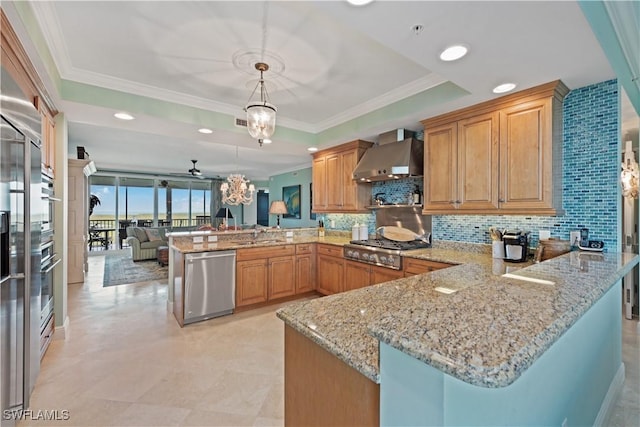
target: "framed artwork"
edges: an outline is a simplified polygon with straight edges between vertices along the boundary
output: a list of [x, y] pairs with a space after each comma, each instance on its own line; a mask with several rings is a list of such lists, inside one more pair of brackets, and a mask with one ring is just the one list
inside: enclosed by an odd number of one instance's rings
[[313, 204], [313, 183], [310, 183], [309, 186], [309, 204], [310, 220], [316, 220], [316, 213], [312, 212]]
[[283, 200], [286, 204], [288, 213], [283, 215], [283, 218], [292, 218], [301, 219], [301, 185], [294, 185], [292, 186], [283, 187]]

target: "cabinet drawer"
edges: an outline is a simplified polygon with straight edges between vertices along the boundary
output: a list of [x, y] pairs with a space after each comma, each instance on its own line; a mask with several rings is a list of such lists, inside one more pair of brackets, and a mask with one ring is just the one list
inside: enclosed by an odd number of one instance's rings
[[278, 245], [274, 246], [262, 247], [257, 248], [239, 249], [236, 252], [236, 260], [239, 261], [253, 260], [258, 259], [294, 255], [295, 251], [294, 245]]
[[326, 255], [331, 256], [338, 257], [342, 258], [343, 254], [343, 247], [339, 246], [323, 244], [318, 244], [317, 251], [319, 255]]
[[40, 360], [43, 357], [52, 339], [54, 331], [54, 316], [52, 315], [43, 331], [41, 332], [40, 341]]
[[314, 243], [310, 243], [308, 244], [297, 244], [296, 247], [295, 251], [296, 255], [306, 254], [310, 254], [313, 253], [313, 248], [315, 244]]
[[437, 270], [453, 266], [454, 264], [445, 263], [433, 261], [411, 258], [403, 258], [404, 267], [404, 271], [405, 275], [413, 275], [420, 274]]

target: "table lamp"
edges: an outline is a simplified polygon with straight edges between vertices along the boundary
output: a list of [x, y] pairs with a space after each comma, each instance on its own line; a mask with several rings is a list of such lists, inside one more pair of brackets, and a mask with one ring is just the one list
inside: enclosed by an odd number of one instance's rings
[[277, 215], [277, 227], [279, 230], [280, 226], [280, 215], [288, 213], [286, 205], [283, 200], [277, 200], [272, 202], [271, 203], [269, 213]]
[[[224, 218], [223, 222], [224, 228], [226, 228], [228, 219], [233, 219], [233, 216], [229, 208], [220, 208], [217, 213], [215, 217], [216, 218]], [[220, 229], [223, 226], [219, 226]]]

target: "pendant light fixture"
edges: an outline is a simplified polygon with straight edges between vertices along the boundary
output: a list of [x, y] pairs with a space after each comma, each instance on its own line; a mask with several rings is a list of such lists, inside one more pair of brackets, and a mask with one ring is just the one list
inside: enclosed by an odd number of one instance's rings
[[[241, 174], [230, 174], [227, 178], [227, 182], [222, 183], [220, 188], [222, 195], [222, 203], [236, 206], [240, 204], [246, 205], [252, 203], [253, 199], [253, 194], [255, 191], [255, 186]], [[238, 158], [238, 148], [236, 145], [236, 161]]]
[[[260, 72], [260, 78], [256, 86], [249, 99], [249, 101], [245, 108], [247, 115], [247, 127], [249, 134], [259, 142], [260, 146], [264, 143], [268, 143], [275, 130], [277, 108], [272, 104], [268, 102], [268, 95], [263, 77], [263, 73], [269, 69], [268, 64], [261, 62], [257, 62], [254, 67]], [[251, 99], [259, 88], [260, 88], [260, 101], [252, 102]]]

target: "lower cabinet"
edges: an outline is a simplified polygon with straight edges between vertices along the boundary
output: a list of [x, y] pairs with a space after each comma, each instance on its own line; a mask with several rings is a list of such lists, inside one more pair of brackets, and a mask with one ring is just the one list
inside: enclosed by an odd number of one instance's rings
[[236, 306], [243, 306], [267, 301], [268, 297], [268, 284], [269, 280], [268, 263], [268, 259], [258, 259], [250, 261], [238, 261], [236, 265]]
[[342, 256], [342, 248], [338, 246], [322, 244], [317, 244], [317, 291], [323, 294], [328, 295], [344, 291], [344, 260]]
[[273, 299], [285, 297], [293, 295], [296, 293], [295, 284], [295, 256], [283, 256], [285, 257], [270, 258], [268, 266], [269, 276], [269, 286], [268, 299]]
[[309, 244], [296, 244], [296, 261], [295, 272], [296, 276], [295, 281], [295, 293], [298, 294], [309, 292], [316, 289], [316, 245], [313, 243]]
[[371, 284], [376, 284], [398, 279], [404, 277], [403, 270], [396, 270], [383, 267], [375, 266], [371, 266]]
[[344, 285], [345, 291], [356, 289], [397, 279], [405, 277], [402, 271], [367, 264], [355, 261], [346, 260], [344, 265], [345, 275], [345, 280]]
[[281, 246], [245, 249], [236, 250], [236, 307], [240, 307], [264, 302], [293, 295], [295, 294], [296, 279], [295, 268], [295, 249], [293, 245], [285, 245]]
[[453, 266], [454, 264], [445, 263], [413, 258], [403, 258], [404, 268], [404, 277], [408, 277], [429, 272]]

